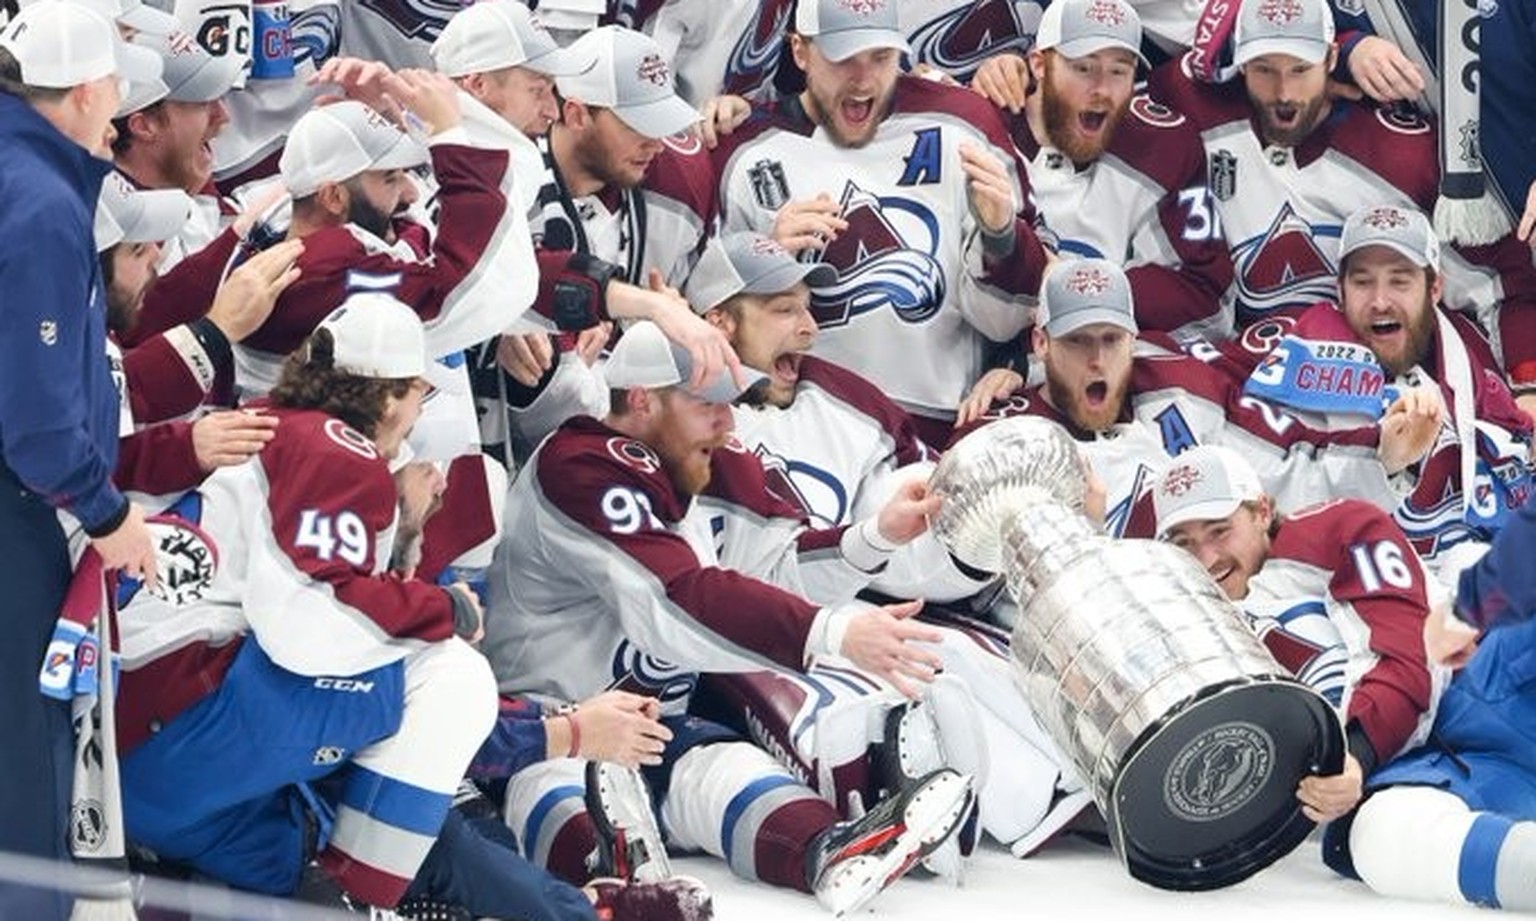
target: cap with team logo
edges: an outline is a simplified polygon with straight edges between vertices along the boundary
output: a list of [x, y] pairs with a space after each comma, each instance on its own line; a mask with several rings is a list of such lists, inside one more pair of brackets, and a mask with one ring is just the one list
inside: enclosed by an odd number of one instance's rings
[[98, 253], [120, 243], [160, 242], [173, 238], [192, 217], [194, 203], [190, 196], [180, 189], [139, 190], [121, 173], [113, 171], [104, 179], [98, 200], [94, 224], [94, 232]]
[[425, 334], [420, 319], [412, 309], [389, 294], [371, 291], [352, 294], [316, 327], [327, 330], [333, 341], [333, 368], [358, 377], [396, 380], [418, 377], [424, 374], [427, 366]]
[[1358, 250], [1370, 246], [1386, 246], [1396, 251], [1421, 268], [1430, 268], [1438, 273], [1440, 269], [1440, 245], [1429, 219], [1417, 209], [1388, 205], [1364, 207], [1353, 212], [1344, 222], [1340, 243], [1338, 260], [1341, 272], [1348, 256]]
[[0, 43], [19, 63], [21, 82], [32, 87], [66, 89], [113, 75], [133, 83], [149, 82], [159, 77], [161, 66], [156, 55], [144, 49], [133, 47], [122, 41], [112, 21], [82, 6], [60, 0], [47, 0], [19, 11], [0, 32]]
[[1265, 494], [1255, 470], [1242, 456], [1228, 448], [1214, 445], [1202, 445], [1191, 449], [1172, 459], [1158, 479], [1154, 492], [1154, 506], [1159, 537], [1165, 537], [1176, 526], [1191, 522], [1220, 520], [1232, 515], [1243, 503], [1260, 499]]
[[327, 182], [343, 182], [366, 171], [410, 168], [427, 162], [430, 154], [425, 146], [392, 124], [382, 115], [358, 101], [347, 100], [312, 109], [300, 118], [291, 130], [279, 160], [279, 171], [290, 194], [296, 199], [311, 195]]
[[830, 284], [836, 280], [836, 270], [824, 263], [802, 263], [774, 240], [757, 232], [741, 231], [713, 238], [690, 276], [684, 294], [695, 311], [704, 314], [738, 294], [773, 295], [784, 293], [801, 281], [814, 285]]
[[654, 389], [677, 386], [699, 399], [712, 403], [731, 403], [766, 380], [766, 375], [744, 367], [742, 371], [745, 383], [739, 386], [730, 368], [723, 368], [715, 378], [699, 388], [688, 385], [693, 372], [693, 361], [687, 350], [669, 340], [655, 324], [649, 321], [640, 321], [625, 330], [604, 367], [604, 377], [609, 387], [620, 390], [634, 388]]
[[[178, 20], [171, 14], [147, 5], [141, 0], [67, 0], [75, 5], [87, 8], [103, 17], [141, 33], [158, 34], [167, 34], [180, 28]], [[18, 6], [23, 8], [52, 0], [20, 0]]]
[[1133, 52], [1142, 63], [1147, 63], [1140, 49], [1142, 30], [1139, 14], [1124, 0], [1055, 0], [1044, 12], [1037, 31], [1035, 47], [1040, 50], [1054, 49], [1062, 56], [1069, 59], [1080, 58], [1104, 49], [1121, 49]]
[[431, 47], [431, 54], [438, 70], [450, 78], [520, 66], [549, 76], [576, 75], [593, 66], [594, 60], [560, 48], [546, 29], [523, 4], [514, 0], [482, 0], [461, 10], [451, 18]]
[[561, 96], [595, 106], [608, 108], [630, 128], [649, 138], [663, 138], [686, 132], [702, 118], [696, 110], [677, 95], [672, 68], [660, 47], [650, 36], [618, 26], [606, 26], [587, 33], [566, 49], [576, 57], [593, 62], [591, 66], [579, 73], [555, 77]]
[[1271, 54], [1285, 54], [1310, 63], [1323, 62], [1334, 40], [1335, 28], [1332, 14], [1325, 0], [1244, 0], [1235, 27], [1233, 64], [1240, 66], [1260, 56]]
[[166, 35], [145, 33], [133, 38], [134, 45], [149, 49], [160, 56], [163, 66], [160, 82], [165, 88], [162, 94], [138, 106], [142, 108], [159, 99], [189, 103], [207, 103], [223, 97], [232, 90], [241, 77], [242, 65], [234, 57], [214, 57], [201, 47], [189, 33], [178, 30]]
[[1105, 323], [1118, 326], [1134, 334], [1139, 331], [1134, 314], [1134, 302], [1128, 279], [1120, 266], [1107, 260], [1094, 258], [1074, 260], [1057, 263], [1050, 270], [1041, 291], [1040, 305], [1045, 331], [1051, 337], [1060, 337], [1090, 324]]
[[910, 54], [910, 46], [900, 27], [897, 0], [800, 0], [796, 11], [794, 31], [804, 37], [814, 39], [814, 44], [829, 61], [840, 62], [865, 50], [889, 48]]

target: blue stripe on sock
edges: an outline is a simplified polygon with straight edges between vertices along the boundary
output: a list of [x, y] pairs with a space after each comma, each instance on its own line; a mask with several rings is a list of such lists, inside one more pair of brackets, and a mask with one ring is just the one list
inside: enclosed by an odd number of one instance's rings
[[581, 799], [585, 794], [585, 788], [579, 785], [569, 784], [552, 788], [540, 798], [526, 820], [522, 845], [523, 852], [531, 861], [539, 845], [539, 834], [543, 823], [551, 810], [563, 800], [574, 798]]
[[732, 843], [736, 824], [747, 809], [760, 797], [780, 787], [799, 784], [793, 777], [785, 775], [775, 775], [754, 781], [734, 796], [725, 810], [722, 825], [722, 849], [728, 863], [733, 862]]
[[1458, 885], [1464, 897], [1475, 904], [1495, 908], [1500, 908], [1496, 890], [1496, 873], [1498, 856], [1502, 845], [1513, 825], [1513, 821], [1505, 816], [1489, 813], [1480, 813], [1470, 828], [1461, 849], [1458, 870]]
[[413, 833], [435, 837], [452, 802], [452, 795], [433, 792], [377, 773], [354, 763], [350, 766], [341, 797], [342, 804], [377, 820]]

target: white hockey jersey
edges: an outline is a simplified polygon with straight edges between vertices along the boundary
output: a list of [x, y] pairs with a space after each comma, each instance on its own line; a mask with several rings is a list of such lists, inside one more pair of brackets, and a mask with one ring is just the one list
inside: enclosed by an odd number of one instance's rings
[[[840, 203], [850, 227], [816, 256], [838, 270], [837, 281], [812, 290], [812, 309], [822, 330], [814, 352], [869, 379], [910, 412], [938, 420], [949, 419], [982, 368], [984, 342], [1008, 340], [1027, 328], [1047, 256], [1034, 231], [1035, 211], [1028, 203], [1027, 178], [994, 106], [968, 91], [911, 77], [898, 78], [892, 109], [868, 144], [854, 150], [837, 146], [808, 119], [797, 98], [760, 110], [716, 149], [723, 228], [771, 233], [775, 216], [785, 202], [811, 199], [824, 192]], [[957, 148], [963, 143], [975, 144], [1003, 160], [1020, 191], [1014, 254], [995, 262], [983, 258], [979, 228], [971, 212]]]

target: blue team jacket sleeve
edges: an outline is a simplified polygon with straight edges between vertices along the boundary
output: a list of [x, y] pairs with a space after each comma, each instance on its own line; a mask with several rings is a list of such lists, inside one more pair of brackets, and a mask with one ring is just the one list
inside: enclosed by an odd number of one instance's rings
[[105, 352], [105, 315], [99, 292], [91, 290], [98, 278], [93, 244], [76, 236], [82, 229], [69, 222], [12, 206], [0, 238], [25, 243], [0, 247], [0, 278], [5, 278], [5, 319], [0, 325], [0, 447], [6, 464], [25, 486], [56, 506], [70, 510], [91, 532], [114, 522], [127, 502], [110, 480], [115, 461], [117, 400]]
[[1460, 619], [1485, 630], [1509, 622], [1530, 620], [1536, 613], [1536, 570], [1530, 565], [1532, 548], [1536, 546], [1536, 497], [1524, 505], [1501, 529], [1489, 550], [1476, 565], [1465, 570], [1460, 576], [1457, 606]]

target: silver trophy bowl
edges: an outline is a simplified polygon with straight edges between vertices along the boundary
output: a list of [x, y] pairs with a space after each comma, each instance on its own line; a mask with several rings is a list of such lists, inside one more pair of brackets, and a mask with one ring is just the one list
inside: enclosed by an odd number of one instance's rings
[[1302, 776], [1339, 770], [1345, 745], [1338, 717], [1326, 699], [1289, 676], [1250, 629], [1246, 619], [1190, 555], [1165, 543], [1105, 538], [1082, 514], [1084, 470], [1070, 435], [1047, 419], [1015, 419], [988, 426], [1010, 428], [984, 439], [985, 427], [954, 446], [933, 476], [947, 503], [934, 526], [940, 540], [961, 560], [1002, 574], [1019, 607], [1011, 648], [1015, 676], [1041, 723], [1076, 766], [1104, 815], [1116, 850], [1134, 878], [1162, 888], [1194, 890], [1228, 886], [1264, 868], [1297, 846], [1312, 829], [1293, 793]]

